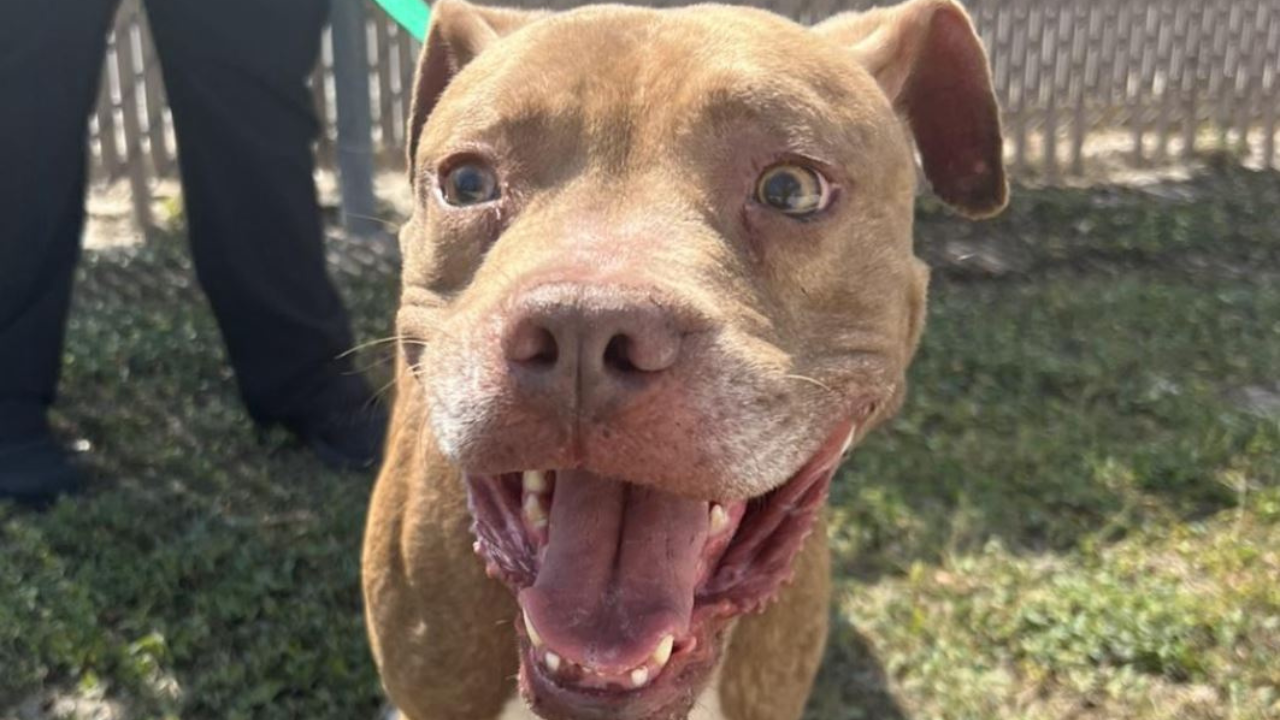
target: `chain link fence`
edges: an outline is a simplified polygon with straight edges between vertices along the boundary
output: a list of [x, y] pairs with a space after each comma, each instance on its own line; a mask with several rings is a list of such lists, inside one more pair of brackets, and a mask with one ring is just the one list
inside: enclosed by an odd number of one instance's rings
[[[1008, 158], [1016, 177], [1053, 182], [1088, 176], [1095, 162], [1147, 168], [1185, 160], [1203, 151], [1227, 151], [1259, 167], [1276, 167], [1275, 138], [1280, 87], [1280, 0], [964, 0], [989, 51], [997, 92], [1004, 111]], [[152, 181], [176, 174], [176, 151], [157, 60], [138, 0], [123, 0], [109, 44], [100, 99], [90, 125], [93, 175], [99, 181], [128, 180], [134, 213], [143, 226], [149, 223], [148, 202]], [[405, 124], [419, 44], [371, 4], [366, 13], [366, 42], [374, 161], [382, 168], [397, 168], [403, 163]], [[323, 130], [316, 149], [321, 167], [333, 169], [336, 161], [336, 113], [332, 43], [328, 40], [312, 81]], [[888, 3], [868, 0], [757, 0], [750, 2], [809, 24], [838, 13]], [[577, 0], [517, 0], [509, 4], [562, 8], [580, 4]], [[679, 5], [681, 0], [653, 0], [652, 5]]]

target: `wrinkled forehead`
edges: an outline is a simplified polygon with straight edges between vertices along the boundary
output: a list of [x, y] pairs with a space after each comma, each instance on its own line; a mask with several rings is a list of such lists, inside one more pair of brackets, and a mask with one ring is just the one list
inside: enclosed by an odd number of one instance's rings
[[671, 145], [673, 139], [725, 132], [746, 124], [778, 138], [797, 152], [838, 153], [831, 145], [864, 142], [892, 113], [870, 76], [836, 48], [804, 28], [772, 14], [747, 8], [701, 7], [660, 10], [616, 7], [588, 8], [542, 20], [501, 41], [464, 69], [447, 91], [448, 99], [429, 123], [423, 147], [440, 151], [465, 143], [499, 143], [514, 137], [576, 136], [590, 151], [642, 153]]

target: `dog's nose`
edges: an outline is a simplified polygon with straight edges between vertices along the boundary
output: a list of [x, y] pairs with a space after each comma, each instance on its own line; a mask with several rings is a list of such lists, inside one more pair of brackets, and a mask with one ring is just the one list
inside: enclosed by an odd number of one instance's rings
[[517, 301], [508, 320], [503, 350], [520, 391], [575, 393], [579, 411], [594, 413], [627, 396], [636, 393], [679, 362], [682, 334], [673, 314], [645, 296], [634, 296], [627, 291], [566, 286], [554, 286], [538, 289]]

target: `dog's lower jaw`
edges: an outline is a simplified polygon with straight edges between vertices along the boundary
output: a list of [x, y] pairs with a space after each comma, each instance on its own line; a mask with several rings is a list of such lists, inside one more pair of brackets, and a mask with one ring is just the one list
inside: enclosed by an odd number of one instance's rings
[[691, 649], [658, 671], [663, 674], [644, 687], [621, 693], [565, 686], [539, 656], [541, 649], [526, 635], [520, 636], [519, 649], [521, 660], [519, 687], [522, 697], [546, 720], [686, 720], [698, 701], [719, 692], [712, 681], [736, 618], [722, 617], [702, 624]]
[[[711, 679], [688, 711], [687, 720], [730, 720], [724, 712], [720, 694], [720, 667], [718, 666]], [[530, 706], [527, 693], [523, 691], [510, 699], [497, 720], [546, 720], [536, 714]], [[398, 720], [398, 718], [387, 718], [384, 720]], [[731, 628], [727, 634], [733, 633]]]

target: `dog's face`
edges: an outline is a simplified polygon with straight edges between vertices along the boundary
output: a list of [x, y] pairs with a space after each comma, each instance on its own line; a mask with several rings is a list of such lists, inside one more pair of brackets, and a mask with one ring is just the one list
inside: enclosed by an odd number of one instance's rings
[[683, 718], [717, 663], [725, 628], [735, 616], [764, 608], [789, 576], [791, 562], [810, 532], [843, 451], [897, 406], [923, 319], [927, 272], [912, 253], [911, 233], [916, 174], [912, 135], [935, 191], [968, 215], [990, 214], [1005, 203], [999, 125], [983, 53], [960, 6], [941, 0], [918, 0], [891, 10], [837, 18], [811, 30], [757, 10], [712, 6], [662, 11], [613, 6], [550, 14], [485, 9], [447, 0], [438, 4], [419, 75], [410, 130], [417, 210], [403, 234], [405, 285], [399, 328], [415, 378], [401, 382], [401, 392], [423, 393], [430, 421], [424, 431], [466, 478], [480, 557], [518, 598], [522, 692], [545, 718]]

